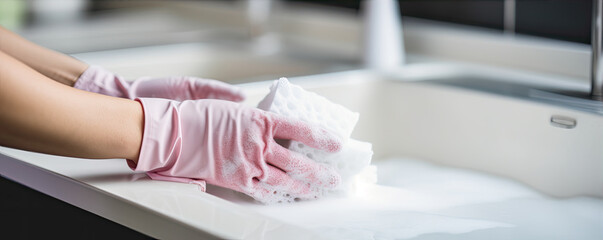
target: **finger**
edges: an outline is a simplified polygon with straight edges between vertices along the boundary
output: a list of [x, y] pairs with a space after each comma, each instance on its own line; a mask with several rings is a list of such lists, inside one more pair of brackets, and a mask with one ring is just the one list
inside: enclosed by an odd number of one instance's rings
[[275, 167], [270, 166], [267, 169], [268, 178], [264, 181], [256, 181], [253, 188], [254, 193], [250, 195], [260, 201], [267, 203], [273, 203], [290, 202], [299, 199], [313, 199], [319, 197], [318, 188], [312, 186], [308, 183], [295, 179]]
[[191, 95], [196, 99], [219, 99], [238, 102], [243, 101], [245, 97], [241, 89], [235, 86], [222, 82], [216, 80], [204, 79], [189, 77], [190, 81], [192, 81], [191, 90]]
[[266, 161], [284, 171], [294, 178], [310, 183], [312, 185], [324, 188], [333, 189], [337, 187], [341, 181], [340, 175], [331, 167], [318, 163], [310, 159], [299, 153], [291, 151], [279, 145], [275, 142], [270, 143], [270, 150], [266, 156]]
[[278, 139], [288, 139], [297, 141], [303, 143], [308, 146], [330, 152], [336, 152], [340, 150], [342, 146], [342, 141], [340, 137], [330, 132], [323, 128], [316, 125], [306, 123], [300, 120], [285, 117], [278, 115], [273, 115], [275, 123], [274, 137]]

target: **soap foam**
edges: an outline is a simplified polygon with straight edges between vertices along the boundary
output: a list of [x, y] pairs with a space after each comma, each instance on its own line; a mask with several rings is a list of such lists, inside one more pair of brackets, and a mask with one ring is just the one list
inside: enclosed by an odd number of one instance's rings
[[354, 195], [345, 198], [327, 197], [318, 201], [299, 202], [294, 205], [260, 205], [235, 195], [229, 190], [218, 192], [213, 189], [207, 189], [210, 193], [267, 216], [295, 226], [310, 230], [328, 239], [412, 239], [416, 237], [424, 239], [603, 239], [603, 199], [594, 197], [554, 198], [541, 194], [517, 181], [470, 170], [446, 167], [411, 158], [379, 159], [373, 163], [379, 168], [379, 184], [363, 184]]
[[[344, 144], [339, 152], [332, 153], [309, 147], [299, 142], [291, 141], [287, 147], [291, 150], [302, 154], [308, 158], [335, 169], [341, 177], [341, 185], [336, 190], [314, 189], [317, 197], [334, 192], [344, 195], [354, 191], [357, 181], [369, 181], [376, 178], [376, 169], [365, 170], [369, 166], [373, 153], [371, 144], [349, 138], [358, 120], [359, 114], [351, 111], [340, 105], [332, 102], [316, 93], [309, 92], [298, 86], [292, 84], [285, 78], [280, 78], [271, 85], [269, 94], [259, 103], [258, 108], [278, 114], [302, 120], [309, 123], [316, 124], [343, 138]], [[292, 177], [303, 179], [303, 178], [292, 173]], [[364, 170], [363, 177], [356, 176]]]
[[373, 154], [372, 149], [372, 144], [352, 139], [349, 139], [343, 146], [340, 152], [330, 153], [317, 149], [308, 147], [303, 144], [295, 142], [289, 146], [290, 150], [304, 154], [307, 157], [317, 162], [325, 164], [335, 169], [341, 176], [342, 183], [337, 190], [344, 194], [354, 190], [355, 186], [354, 177], [369, 165]]

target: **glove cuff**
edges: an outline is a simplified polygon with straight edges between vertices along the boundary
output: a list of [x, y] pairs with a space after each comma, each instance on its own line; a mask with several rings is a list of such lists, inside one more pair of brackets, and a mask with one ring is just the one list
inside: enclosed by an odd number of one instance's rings
[[95, 86], [93, 81], [94, 77], [96, 74], [98, 66], [90, 65], [78, 78], [75, 83], [73, 87], [79, 89], [92, 92], [96, 92], [94, 90], [98, 89], [98, 86]]
[[151, 172], [164, 171], [170, 169], [180, 157], [182, 149], [182, 139], [181, 126], [177, 109], [179, 102], [164, 99], [144, 98], [135, 98], [142, 105], [144, 117], [144, 128], [142, 142], [138, 162], [136, 165], [131, 161], [127, 161], [130, 168], [136, 171], [153, 171]]
[[86, 91], [98, 93], [110, 96], [125, 98], [129, 98], [128, 90], [129, 84], [122, 78], [99, 66], [94, 65], [90, 65], [80, 76], [74, 84], [74, 88], [80, 89]]

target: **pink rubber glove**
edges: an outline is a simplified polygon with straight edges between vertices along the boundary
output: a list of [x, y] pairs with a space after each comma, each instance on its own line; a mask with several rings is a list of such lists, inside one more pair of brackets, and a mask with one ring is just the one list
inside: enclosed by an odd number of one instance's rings
[[77, 80], [74, 87], [83, 90], [116, 97], [134, 99], [138, 97], [147, 97], [173, 99], [178, 101], [200, 99], [220, 99], [232, 101], [242, 101], [244, 98], [242, 91], [236, 87], [219, 81], [192, 77], [147, 78], [140, 78], [132, 82], [127, 82], [123, 78], [112, 73], [98, 66], [91, 65]]
[[131, 161], [127, 162], [133, 170], [147, 171], [150, 177], [157, 180], [164, 180], [199, 184], [205, 191], [205, 182], [244, 193], [263, 203], [288, 202], [300, 199], [312, 199], [318, 197], [321, 190], [337, 188], [341, 178], [333, 168], [315, 162], [298, 153], [290, 151], [276, 143], [274, 139], [290, 139], [301, 142], [309, 146], [332, 152], [338, 151], [341, 147], [341, 139], [316, 126], [232, 102], [220, 100], [192, 100], [180, 102], [155, 98], [137, 98], [143, 107], [145, 118], [144, 134], [137, 166]]

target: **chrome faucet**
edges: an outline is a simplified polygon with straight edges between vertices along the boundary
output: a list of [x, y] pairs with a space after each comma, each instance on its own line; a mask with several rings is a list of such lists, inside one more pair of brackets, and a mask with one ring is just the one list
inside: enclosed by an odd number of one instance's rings
[[402, 28], [398, 2], [397, 0], [363, 0], [361, 12], [362, 10], [364, 17], [363, 35], [364, 39], [363, 45], [364, 51], [363, 59], [365, 67], [377, 70], [383, 70], [387, 71], [403, 65], [405, 61], [404, 46], [402, 34]]
[[245, 0], [246, 4], [247, 16], [250, 40], [252, 44], [250, 45], [253, 52], [259, 54], [272, 54], [281, 50], [281, 41], [278, 33], [272, 31], [271, 26], [271, 15], [274, 14], [275, 6], [277, 4], [277, 0]]
[[264, 35], [268, 31], [268, 27], [270, 19], [271, 11], [273, 7], [272, 5], [274, 4], [272, 0], [246, 0], [247, 19], [249, 24], [250, 36], [253, 37], [260, 37]]
[[602, 52], [602, 44], [603, 10], [603, 0], [593, 0], [593, 9], [592, 24], [591, 28], [592, 32], [591, 41], [592, 50], [591, 67], [591, 98], [598, 100], [603, 100], [603, 63], [601, 58]]

